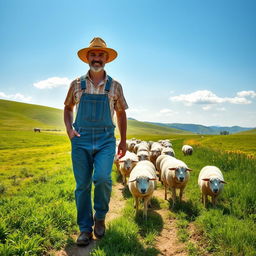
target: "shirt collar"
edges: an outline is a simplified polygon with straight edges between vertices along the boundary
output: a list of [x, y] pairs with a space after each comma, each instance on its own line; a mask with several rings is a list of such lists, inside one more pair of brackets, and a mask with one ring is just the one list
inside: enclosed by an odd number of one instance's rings
[[[98, 86], [103, 85], [105, 84], [108, 79], [108, 75], [107, 75], [106, 71], [104, 71], [105, 73], [105, 77], [98, 85]], [[87, 78], [93, 85], [93, 83], [90, 77], [89, 72], [89, 70], [86, 74], [85, 78], [86, 76], [86, 80]]]

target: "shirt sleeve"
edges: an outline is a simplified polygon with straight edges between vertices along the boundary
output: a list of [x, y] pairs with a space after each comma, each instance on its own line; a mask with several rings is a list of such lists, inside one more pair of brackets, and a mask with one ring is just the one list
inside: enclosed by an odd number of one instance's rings
[[75, 82], [77, 81], [73, 80], [75, 81], [71, 82], [66, 98], [64, 102], [64, 105], [67, 106], [73, 106], [75, 105], [74, 92]]
[[116, 111], [120, 111], [128, 109], [128, 106], [124, 96], [123, 91], [121, 84], [117, 83], [117, 89], [116, 87], [117, 93], [117, 99], [115, 103], [114, 108]]

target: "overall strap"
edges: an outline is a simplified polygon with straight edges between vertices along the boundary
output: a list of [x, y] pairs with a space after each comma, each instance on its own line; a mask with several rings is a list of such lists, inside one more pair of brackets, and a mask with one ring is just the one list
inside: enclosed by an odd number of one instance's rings
[[112, 79], [109, 75], [107, 81], [105, 88], [105, 90], [107, 93], [111, 90], [110, 89], [112, 83]]
[[81, 76], [80, 78], [81, 88], [83, 90], [87, 89], [86, 88], [86, 80], [85, 76]]

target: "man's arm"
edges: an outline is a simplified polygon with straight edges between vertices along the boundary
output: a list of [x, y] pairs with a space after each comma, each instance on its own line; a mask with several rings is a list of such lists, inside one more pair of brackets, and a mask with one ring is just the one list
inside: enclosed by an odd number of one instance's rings
[[119, 158], [123, 157], [125, 155], [126, 151], [126, 140], [127, 122], [126, 114], [125, 110], [121, 110], [123, 111], [116, 111], [117, 121], [118, 126], [120, 134], [120, 142], [118, 147], [118, 151], [117, 153], [119, 156]]
[[70, 139], [71, 139], [75, 136], [80, 136], [80, 134], [76, 131], [74, 130], [72, 126], [73, 120], [73, 106], [68, 106], [66, 105], [64, 109], [64, 120], [66, 128], [67, 133]]

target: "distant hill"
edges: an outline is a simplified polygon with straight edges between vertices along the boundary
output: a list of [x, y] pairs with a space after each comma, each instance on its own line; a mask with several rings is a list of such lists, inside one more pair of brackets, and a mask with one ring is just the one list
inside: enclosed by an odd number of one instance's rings
[[145, 138], [149, 135], [151, 135], [157, 137], [162, 136], [162, 138], [167, 138], [172, 135], [189, 135], [194, 134], [188, 131], [185, 131], [174, 128], [160, 126], [155, 124], [153, 124], [146, 122], [142, 122], [135, 120], [131, 120], [129, 117], [128, 122], [128, 126], [127, 133], [128, 137]]
[[[63, 118], [63, 110], [58, 109], [49, 107], [6, 100], [0, 100], [0, 130], [32, 130], [36, 127], [43, 129], [58, 129], [65, 130]], [[180, 130], [173, 128], [160, 126], [153, 124], [142, 122], [128, 118], [128, 127], [127, 136], [130, 137], [144, 138], [150, 135], [158, 137], [160, 136], [167, 137], [173, 134], [180, 135], [191, 134], [191, 132]]]
[[251, 129], [246, 131], [240, 132], [237, 134], [242, 135], [256, 135], [256, 127], [255, 129]]
[[186, 131], [189, 131], [198, 134], [207, 134], [209, 135], [220, 134], [221, 131], [227, 131], [231, 134], [238, 133], [238, 132], [247, 131], [252, 129], [254, 128], [248, 128], [237, 126], [228, 127], [224, 126], [223, 127], [219, 126], [207, 126], [196, 124], [192, 124], [172, 123], [162, 123], [148, 122], [154, 124], [155, 124], [160, 126], [174, 128]]

